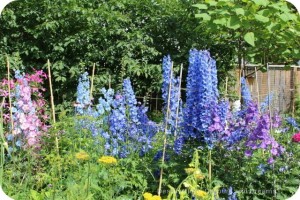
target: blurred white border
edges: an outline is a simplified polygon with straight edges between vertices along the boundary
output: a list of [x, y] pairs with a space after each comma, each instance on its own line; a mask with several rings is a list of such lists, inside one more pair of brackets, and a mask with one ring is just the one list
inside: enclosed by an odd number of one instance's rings
[[11, 2], [15, 0], [0, 0], [0, 16], [1, 14], [1, 13], [5, 6]]
[[298, 12], [299, 15], [300, 9], [300, 1], [298, 0], [287, 0], [285, 1], [289, 2], [295, 6]]

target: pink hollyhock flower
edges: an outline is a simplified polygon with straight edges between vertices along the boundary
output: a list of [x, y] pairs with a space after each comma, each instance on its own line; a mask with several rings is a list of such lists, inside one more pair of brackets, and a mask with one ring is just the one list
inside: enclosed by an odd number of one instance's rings
[[300, 132], [299, 132], [292, 137], [292, 141], [295, 142], [299, 143], [300, 141]]

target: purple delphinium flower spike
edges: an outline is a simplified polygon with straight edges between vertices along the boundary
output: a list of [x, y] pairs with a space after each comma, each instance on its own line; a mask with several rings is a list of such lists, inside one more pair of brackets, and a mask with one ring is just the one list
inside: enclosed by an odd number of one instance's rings
[[267, 113], [262, 115], [261, 115], [257, 123], [258, 124], [254, 131], [252, 132], [251, 133], [247, 140], [245, 144], [250, 150], [261, 149], [266, 149], [266, 150], [270, 148], [270, 151], [272, 155], [267, 162], [272, 163], [274, 162], [273, 156], [274, 157], [281, 155], [284, 151], [284, 148], [278, 144], [275, 140], [270, 134], [270, 121], [269, 114]]

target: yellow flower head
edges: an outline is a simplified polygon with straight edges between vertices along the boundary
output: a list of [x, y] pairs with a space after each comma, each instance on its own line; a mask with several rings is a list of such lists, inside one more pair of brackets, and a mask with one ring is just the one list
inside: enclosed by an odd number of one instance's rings
[[143, 194], [144, 199], [147, 200], [151, 200], [153, 196], [151, 193], [146, 192], [146, 193]]
[[196, 169], [194, 168], [185, 168], [185, 172], [188, 174], [190, 174], [194, 173]]
[[161, 197], [157, 195], [155, 195], [150, 199], [153, 200], [161, 200]]
[[202, 180], [206, 177], [204, 175], [200, 174], [195, 174], [194, 177], [198, 180]]
[[88, 160], [89, 159], [89, 155], [84, 151], [82, 151], [75, 154], [76, 159], [81, 160]]
[[198, 170], [194, 172], [194, 175], [195, 179], [200, 180], [204, 179], [205, 177], [200, 170]]
[[205, 198], [203, 197], [207, 196], [207, 192], [206, 192], [202, 190], [196, 190], [194, 193], [195, 196], [199, 198]]
[[157, 195], [153, 195], [150, 193], [147, 192], [143, 194], [144, 200], [161, 200], [161, 197]]
[[102, 157], [98, 159], [99, 164], [100, 163], [109, 164], [116, 164], [117, 163], [117, 159], [111, 156], [102, 156]]

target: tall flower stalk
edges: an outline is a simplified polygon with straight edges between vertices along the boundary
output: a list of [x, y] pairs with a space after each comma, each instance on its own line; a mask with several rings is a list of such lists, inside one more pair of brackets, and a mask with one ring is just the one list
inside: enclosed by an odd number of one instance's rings
[[41, 146], [41, 138], [48, 129], [46, 122], [49, 118], [45, 111], [46, 102], [43, 98], [42, 92], [45, 90], [41, 86], [41, 85], [46, 77], [46, 74], [41, 71], [36, 71], [32, 75], [26, 74], [21, 74], [21, 72], [17, 70], [15, 73], [15, 79], [10, 81], [6, 80], [3, 80], [2, 87], [7, 87], [11, 88], [11, 93], [7, 93], [3, 92], [3, 88], [0, 92], [0, 95], [6, 97], [10, 96], [12, 103], [8, 108], [12, 114], [12, 116], [4, 114], [5, 117], [4, 121], [14, 125], [9, 127], [10, 132], [5, 135], [10, 144], [12, 144], [8, 151], [10, 151], [16, 146], [26, 148], [32, 147], [35, 149], [39, 149]]
[[87, 72], [86, 72], [82, 74], [79, 79], [77, 89], [77, 95], [75, 108], [76, 112], [77, 113], [81, 115], [88, 114], [91, 108], [90, 88], [90, 83]]
[[[167, 124], [168, 122], [168, 134], [172, 134], [171, 133], [175, 135], [177, 131], [177, 124], [181, 123], [178, 118], [178, 113], [180, 109], [181, 111], [180, 105], [181, 107], [180, 100], [180, 93], [181, 81], [181, 77], [177, 77], [175, 78], [173, 73], [171, 73], [173, 67], [172, 65], [172, 61], [169, 55], [163, 58], [162, 69], [163, 67], [163, 75], [162, 94], [163, 102], [164, 108], [163, 106], [163, 111], [165, 115], [165, 120]], [[167, 112], [169, 112], [168, 117], [167, 116]], [[168, 86], [172, 85], [172, 87], [171, 88]], [[169, 103], [168, 101], [169, 98]]]
[[[123, 90], [115, 93], [112, 88], [107, 90], [104, 88], [101, 89], [102, 96], [98, 99], [98, 103], [93, 107], [89, 94], [89, 81], [86, 73], [83, 73], [79, 79], [77, 90], [77, 100], [76, 111], [79, 116], [87, 116], [88, 120], [80, 118], [77, 122], [79, 128], [84, 128], [90, 130], [93, 137], [100, 136], [104, 139], [105, 154], [123, 158], [128, 156], [132, 152], [139, 152], [140, 155], [144, 155], [151, 147], [152, 139], [156, 133], [157, 129], [156, 124], [150, 121], [146, 115], [147, 109], [140, 106], [139, 107], [129, 78], [123, 80]], [[89, 116], [93, 118], [93, 120], [89, 120]]]
[[168, 121], [172, 111], [171, 111], [170, 107], [171, 101], [172, 87], [172, 83], [173, 69], [173, 65], [171, 62], [171, 66], [169, 71], [170, 75], [168, 76], [170, 80], [169, 79], [168, 92], [167, 104], [166, 111], [166, 116], [164, 128], [164, 133], [163, 148], [161, 162], [160, 175], [159, 179], [158, 196], [162, 195], [161, 194], [163, 171], [163, 167], [165, 160], [166, 151], [167, 141], [168, 123]]
[[218, 139], [221, 132], [223, 132], [225, 127], [226, 111], [228, 106], [224, 105], [228, 103], [218, 102], [219, 93], [217, 87], [217, 76], [216, 61], [210, 57], [210, 53], [207, 51], [199, 51], [194, 49], [190, 51], [188, 75], [187, 78], [187, 82], [186, 105], [184, 111], [184, 123], [183, 121], [185, 137], [190, 138], [196, 138], [200, 140], [204, 140], [210, 150], [213, 148], [214, 144]]

